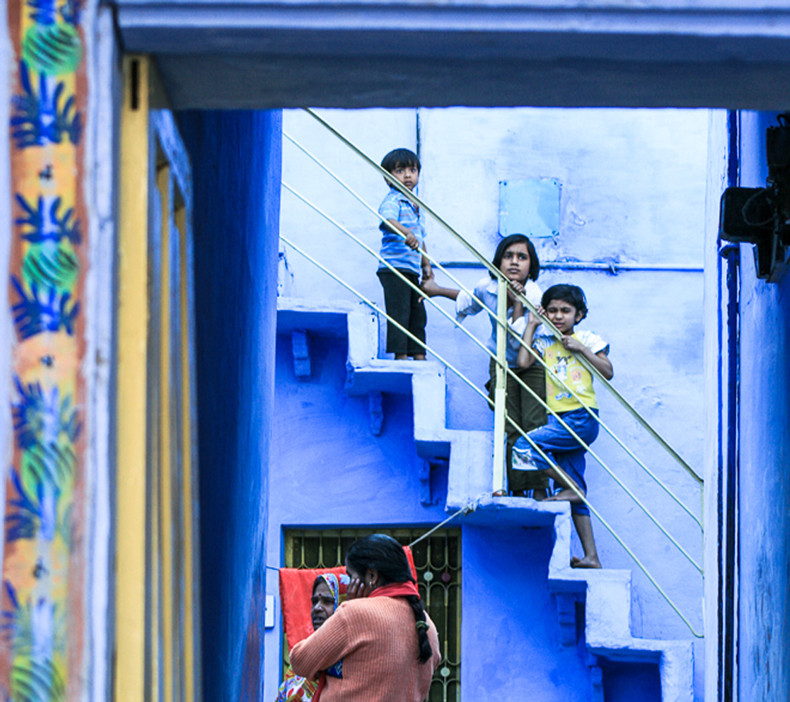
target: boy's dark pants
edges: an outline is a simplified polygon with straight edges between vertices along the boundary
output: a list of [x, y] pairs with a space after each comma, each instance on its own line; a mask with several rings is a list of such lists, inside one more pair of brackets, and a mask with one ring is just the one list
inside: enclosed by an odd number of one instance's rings
[[[511, 376], [507, 375], [507, 387], [506, 414], [526, 433], [547, 423], [547, 413], [544, 407]], [[542, 471], [524, 471], [512, 469], [512, 449], [521, 434], [510, 422], [506, 422], [506, 461], [508, 481], [508, 490], [515, 493], [527, 490], [546, 489], [550, 486], [548, 477]], [[546, 395], [545, 370], [538, 362], [526, 369], [510, 369], [545, 402]], [[491, 358], [490, 367], [490, 380], [487, 384], [490, 398], [495, 400], [496, 362]]]
[[[376, 272], [384, 289], [385, 305], [387, 314], [399, 323], [421, 341], [425, 342], [425, 329], [427, 317], [422, 296], [409, 286], [394, 273], [388, 269], [381, 269]], [[426, 353], [425, 348], [409, 337], [394, 325], [388, 321], [387, 332], [387, 344], [386, 349], [388, 353], [413, 355]], [[419, 277], [412, 272], [400, 270], [399, 272], [419, 289]]]

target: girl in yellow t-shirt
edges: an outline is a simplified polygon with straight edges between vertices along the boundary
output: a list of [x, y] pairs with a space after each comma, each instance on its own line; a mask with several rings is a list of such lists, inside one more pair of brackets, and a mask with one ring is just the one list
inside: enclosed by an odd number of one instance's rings
[[[598, 414], [598, 406], [591, 373], [577, 359], [582, 355], [608, 380], [613, 377], [613, 367], [608, 357], [609, 345], [598, 335], [588, 331], [575, 332], [574, 328], [587, 314], [587, 305], [583, 291], [577, 285], [560, 284], [548, 288], [541, 298], [541, 311], [563, 335], [559, 340], [552, 335], [535, 335], [541, 320], [531, 313], [522, 338], [546, 362], [546, 395], [548, 407], [558, 416], [550, 414], [547, 424], [526, 434], [565, 474], [566, 478], [556, 471], [524, 437], [520, 437], [513, 448], [512, 465], [514, 470], [538, 470], [549, 476], [560, 489], [550, 500], [570, 502], [574, 523], [584, 551], [584, 558], [574, 557], [571, 562], [572, 567], [600, 568], [590, 517], [589, 509], [571, 485], [586, 496], [587, 489], [584, 475], [586, 450], [568, 430], [567, 425], [588, 446], [598, 436], [598, 423], [591, 413]], [[529, 368], [535, 361], [535, 356], [523, 346], [518, 353], [517, 364], [522, 368]]]

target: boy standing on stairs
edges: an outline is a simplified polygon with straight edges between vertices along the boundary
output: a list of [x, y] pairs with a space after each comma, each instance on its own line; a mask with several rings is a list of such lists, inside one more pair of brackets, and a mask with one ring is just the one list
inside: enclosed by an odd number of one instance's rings
[[[380, 261], [377, 273], [383, 288], [387, 315], [391, 317], [424, 344], [427, 318], [422, 295], [419, 290], [421, 271], [423, 282], [433, 277], [431, 264], [423, 254], [425, 250], [425, 231], [418, 206], [394, 187], [390, 186], [390, 190], [379, 207], [379, 214], [387, 220], [387, 225], [383, 221], [379, 227], [382, 233], [380, 256], [416, 287], [411, 287], [397, 274]], [[389, 152], [381, 162], [381, 167], [390, 173], [408, 190], [414, 190], [419, 180], [421, 166], [418, 156], [408, 149], [400, 148]], [[395, 354], [395, 360], [405, 360], [410, 356], [415, 360], [425, 360], [425, 348], [388, 321], [387, 334], [387, 352]]]
[[[598, 408], [592, 374], [577, 360], [577, 355], [583, 356], [609, 381], [613, 376], [613, 366], [608, 358], [609, 346], [600, 336], [589, 331], [574, 332], [574, 328], [587, 314], [586, 298], [580, 287], [562, 284], [549, 287], [541, 298], [542, 312], [563, 335], [560, 341], [551, 334], [534, 336], [540, 320], [531, 312], [522, 339], [542, 357], [547, 366], [546, 381], [547, 404], [585, 444], [590, 445], [598, 435], [599, 425], [585, 405], [597, 416]], [[550, 414], [546, 425], [531, 431], [526, 435], [564, 472], [566, 478], [559, 474], [522, 435], [515, 444], [512, 459], [514, 468], [543, 471], [562, 489], [548, 500], [570, 501], [573, 520], [584, 551], [584, 558], [574, 557], [571, 562], [572, 567], [601, 568], [594, 539], [589, 509], [580, 496], [588, 492], [584, 476], [586, 450], [555, 416]], [[518, 353], [518, 365], [523, 368], [531, 366], [536, 358], [523, 346]]]

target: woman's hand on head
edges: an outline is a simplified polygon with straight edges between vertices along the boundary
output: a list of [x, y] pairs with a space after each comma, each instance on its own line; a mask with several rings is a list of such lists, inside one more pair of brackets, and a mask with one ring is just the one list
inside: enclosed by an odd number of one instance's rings
[[347, 587], [347, 600], [350, 600], [367, 597], [369, 593], [368, 585], [362, 580], [356, 578], [352, 578]]

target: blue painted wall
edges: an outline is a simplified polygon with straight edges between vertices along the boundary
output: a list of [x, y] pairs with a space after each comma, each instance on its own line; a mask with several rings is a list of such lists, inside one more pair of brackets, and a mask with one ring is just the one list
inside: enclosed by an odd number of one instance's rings
[[264, 351], [274, 345], [281, 136], [281, 112], [187, 112], [180, 115], [180, 127], [191, 158], [194, 176], [195, 305], [197, 334], [202, 655], [204, 700], [259, 699], [261, 649], [256, 643], [264, 615], [260, 600], [265, 554], [267, 476], [272, 434], [274, 371], [272, 356]]
[[[790, 519], [788, 511], [790, 500], [790, 431], [790, 327], [790, 275], [775, 285], [756, 279], [751, 246], [741, 246], [740, 487], [740, 687], [742, 700], [785, 700], [790, 686], [790, 650], [787, 645], [787, 633], [790, 629]], [[765, 162], [765, 128], [776, 124], [775, 113], [741, 113], [741, 185], [748, 187], [764, 186], [767, 173]]]
[[[370, 430], [369, 400], [367, 396], [350, 396], [345, 393], [347, 346], [345, 338], [311, 335], [311, 378], [306, 381], [297, 380], [294, 371], [290, 334], [277, 336], [276, 411], [274, 419], [274, 443], [277, 448], [270, 474], [269, 526], [267, 540], [268, 565], [274, 568], [284, 565], [283, 530], [289, 527], [323, 527], [417, 526], [435, 524], [445, 518], [443, 491], [438, 485], [437, 505], [425, 507], [420, 502], [419, 470], [421, 463], [414, 446], [412, 395], [385, 395], [383, 405], [384, 418], [381, 434], [375, 437]], [[266, 666], [264, 700], [274, 700], [280, 678], [282, 637], [278, 596], [277, 625], [266, 633]], [[268, 570], [267, 593], [278, 595], [277, 570]]]
[[277, 451], [273, 459], [270, 480], [269, 531], [269, 565], [280, 566], [280, 526], [302, 525], [345, 526], [430, 524], [444, 519], [444, 495], [437, 494], [438, 505], [427, 507], [421, 506], [418, 473], [422, 460], [417, 455], [414, 444], [411, 395], [385, 395], [383, 428], [379, 437], [371, 434], [368, 396], [347, 396], [344, 390], [346, 374], [346, 344], [344, 339], [316, 336], [311, 339], [312, 378], [301, 382], [294, 376], [290, 335], [280, 335], [277, 342], [276, 409], [274, 420], [274, 440]]
[[576, 647], [562, 647], [555, 603], [547, 588], [546, 574], [553, 541], [551, 530], [544, 528], [521, 528], [501, 529], [467, 526], [463, 530], [463, 590], [464, 616], [462, 622], [462, 692], [464, 700], [513, 699], [533, 699], [549, 702], [562, 702], [575, 699], [588, 699], [591, 684], [583, 638]]

